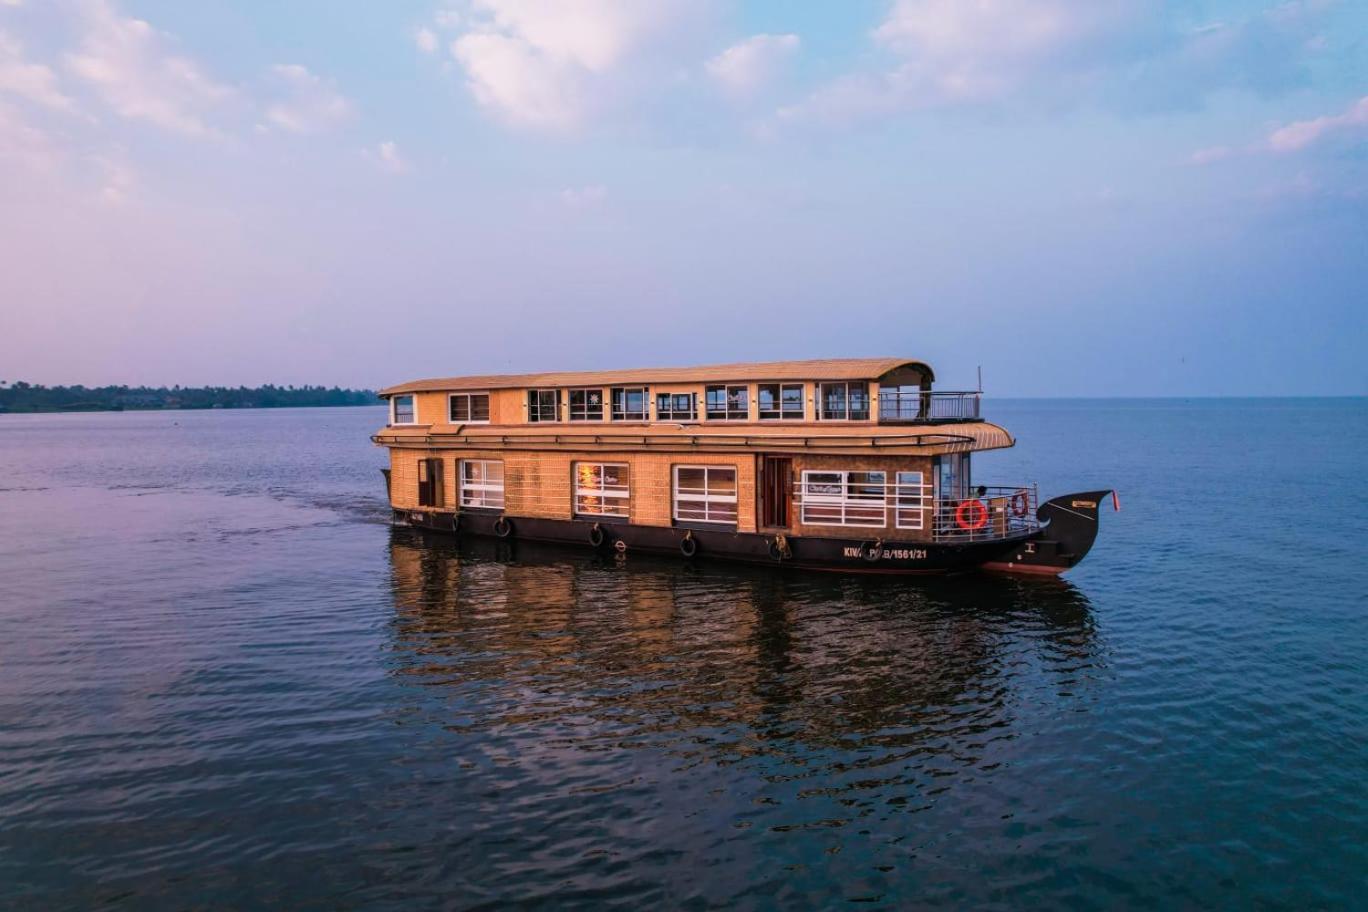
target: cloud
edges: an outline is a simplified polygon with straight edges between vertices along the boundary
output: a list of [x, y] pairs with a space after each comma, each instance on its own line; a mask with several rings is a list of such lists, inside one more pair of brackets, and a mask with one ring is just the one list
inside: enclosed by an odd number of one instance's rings
[[392, 141], [381, 141], [374, 150], [366, 152], [366, 157], [372, 159], [380, 169], [392, 174], [406, 174], [412, 169], [409, 163], [400, 152], [396, 143]]
[[1290, 123], [1271, 132], [1267, 140], [1269, 148], [1276, 152], [1292, 152], [1304, 149], [1319, 142], [1327, 136], [1358, 128], [1368, 128], [1368, 96], [1363, 96], [1349, 106], [1344, 113]]
[[312, 73], [305, 66], [294, 64], [283, 64], [271, 67], [272, 76], [285, 97], [267, 106], [265, 115], [268, 122], [287, 131], [303, 134], [322, 132], [348, 120], [354, 112], [351, 103], [339, 93], [331, 82]]
[[135, 174], [130, 167], [123, 163], [108, 158], [96, 156], [92, 161], [101, 174], [100, 200], [115, 205], [125, 202], [136, 184]]
[[121, 15], [108, 0], [89, 0], [79, 7], [83, 38], [77, 50], [65, 56], [65, 65], [73, 74], [90, 84], [116, 114], [128, 119], [145, 121], [168, 131], [196, 137], [212, 136], [218, 132], [210, 123], [210, 115], [237, 95], [236, 90], [209, 77], [193, 59], [172, 53], [170, 39], [142, 20]]
[[16, 39], [0, 29], [0, 92], [11, 94], [51, 109], [72, 112], [76, 107], [72, 99], [60, 90], [56, 72], [49, 66], [27, 62], [24, 58], [22, 45]]
[[745, 97], [752, 96], [772, 82], [799, 49], [801, 39], [795, 34], [758, 34], [726, 49], [706, 62], [705, 70], [723, 89], [734, 96]]
[[1237, 147], [1217, 146], [1197, 150], [1190, 157], [1192, 164], [1205, 165], [1244, 156], [1297, 153], [1323, 142], [1334, 136], [1361, 131], [1368, 135], [1368, 96], [1363, 96], [1350, 104], [1343, 113], [1292, 122], [1272, 129], [1261, 141]]
[[676, 26], [700, 5], [683, 0], [472, 0], [469, 11], [460, 20], [462, 30], [451, 46], [452, 55], [464, 71], [469, 89], [479, 105], [511, 125], [559, 132], [576, 128], [595, 114], [618, 103], [639, 81], [634, 65], [643, 63], [648, 48], [658, 41], [676, 41]]
[[1157, 0], [938, 0], [897, 0], [871, 35], [872, 46], [894, 56], [892, 66], [848, 73], [820, 86], [806, 98], [777, 112], [777, 121], [841, 123], [934, 108], [988, 106], [1009, 101], [1020, 111], [1030, 102], [1047, 109], [1090, 103], [1125, 113], [1195, 108], [1216, 92], [1234, 89], [1268, 96], [1304, 84], [1307, 56], [1317, 53], [1314, 38], [1330, 0], [1290, 0], [1243, 17], [1191, 27], [1167, 12]]
[[[0, 100], [0, 162], [28, 172], [50, 172], [60, 155], [49, 136], [43, 131], [27, 122], [18, 110]], [[0, 180], [12, 173], [11, 167], [0, 168]]]
[[419, 50], [428, 54], [435, 53], [439, 46], [439, 38], [436, 32], [430, 28], [424, 27], [419, 27], [414, 34], [415, 43]]
[[589, 185], [579, 188], [567, 188], [560, 191], [557, 195], [561, 202], [568, 207], [574, 209], [585, 209], [599, 205], [607, 198], [607, 189], [602, 185]]

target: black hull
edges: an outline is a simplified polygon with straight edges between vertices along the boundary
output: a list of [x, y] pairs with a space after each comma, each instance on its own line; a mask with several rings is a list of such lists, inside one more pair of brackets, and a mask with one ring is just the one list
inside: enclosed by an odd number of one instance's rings
[[[980, 569], [1053, 575], [1075, 565], [1086, 553], [1096, 532], [1096, 502], [1101, 495], [1080, 494], [1054, 500], [1040, 508], [1040, 518], [1051, 524], [1038, 532], [993, 541], [957, 543], [801, 536], [637, 525], [609, 520], [567, 520], [509, 516], [496, 513], [394, 511], [394, 522], [435, 532], [582, 547], [607, 552], [670, 555], [684, 559], [717, 559], [817, 571], [916, 575], [964, 572]], [[1050, 505], [1073, 500], [1093, 503], [1091, 529], [1057, 520], [1058, 511]], [[1067, 541], [1053, 534], [1057, 530], [1071, 533]], [[1069, 507], [1069, 513], [1084, 513]]]

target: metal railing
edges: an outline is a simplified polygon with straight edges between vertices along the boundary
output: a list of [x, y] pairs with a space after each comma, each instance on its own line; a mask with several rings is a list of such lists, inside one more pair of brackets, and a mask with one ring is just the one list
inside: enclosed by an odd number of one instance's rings
[[887, 535], [906, 534], [913, 538], [956, 543], [1003, 540], [1031, 533], [1040, 528], [1036, 515], [1039, 495], [1035, 486], [982, 486], [973, 488], [970, 497], [934, 499], [930, 483], [886, 483], [866, 480], [879, 473], [813, 473], [793, 483], [795, 514], [803, 525], [842, 527], [853, 530], [877, 530]]
[[969, 421], [980, 420], [981, 395], [980, 391], [880, 391], [879, 396], [879, 421], [887, 423], [903, 422], [907, 423], [924, 422]]

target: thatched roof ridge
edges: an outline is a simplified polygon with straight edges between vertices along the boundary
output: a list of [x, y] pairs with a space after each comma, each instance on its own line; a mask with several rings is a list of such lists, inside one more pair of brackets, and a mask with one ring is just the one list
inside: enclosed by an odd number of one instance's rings
[[933, 371], [925, 362], [900, 358], [845, 358], [767, 362], [753, 362], [684, 367], [642, 368], [612, 371], [578, 371], [466, 376], [417, 380], [382, 389], [378, 394], [383, 397], [412, 392], [540, 388], [707, 382], [742, 382], [834, 380], [874, 380], [898, 368], [907, 367], [923, 372], [928, 381], [935, 379]]

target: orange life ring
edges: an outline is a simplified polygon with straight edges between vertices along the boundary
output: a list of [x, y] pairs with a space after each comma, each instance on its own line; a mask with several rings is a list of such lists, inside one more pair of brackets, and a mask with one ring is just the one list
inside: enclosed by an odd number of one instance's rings
[[1027, 515], [1029, 508], [1029, 500], [1026, 491], [1017, 491], [1013, 496], [1011, 500], [1011, 507], [1013, 515], [1019, 518], [1023, 518]]
[[957, 525], [964, 530], [972, 531], [984, 528], [988, 522], [988, 508], [978, 499], [969, 499], [961, 502], [956, 510], [955, 517]]

